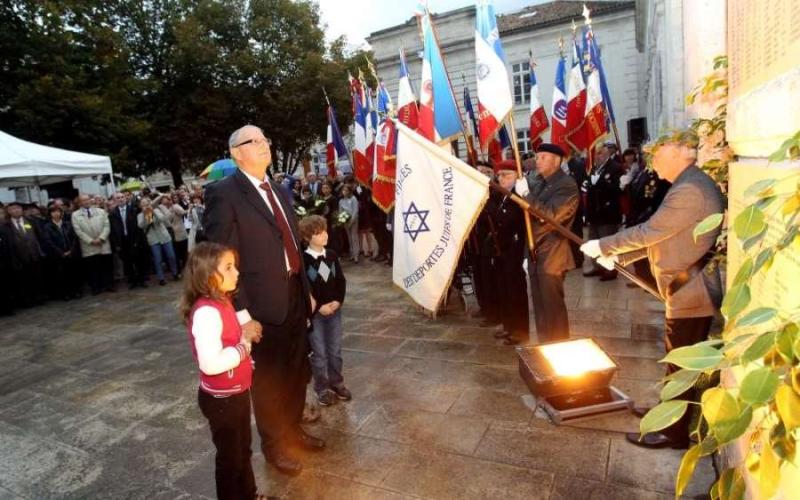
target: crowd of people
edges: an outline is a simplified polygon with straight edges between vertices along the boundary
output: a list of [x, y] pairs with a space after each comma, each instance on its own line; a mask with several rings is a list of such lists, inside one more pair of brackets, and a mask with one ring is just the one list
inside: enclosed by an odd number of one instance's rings
[[[184, 186], [161, 193], [146, 187], [139, 192], [117, 192], [108, 197], [80, 193], [75, 199], [53, 198], [46, 204], [13, 202], [0, 205], [0, 272], [17, 284], [15, 290], [5, 286], [0, 299], [0, 316], [52, 300], [73, 300], [88, 292], [93, 295], [115, 291], [120, 281], [126, 280], [130, 288], [147, 287], [152, 275], [160, 285], [166, 284], [168, 277], [179, 281], [188, 255], [196, 243], [203, 240], [204, 191], [199, 184], [194, 183], [189, 187]], [[330, 229], [330, 247], [346, 260], [355, 263], [366, 258], [391, 265], [392, 240], [391, 219], [373, 202], [370, 190], [357, 184], [351, 175], [326, 176], [320, 180], [314, 172], [300, 178], [277, 172], [275, 179], [291, 201], [298, 218], [317, 214], [325, 219]]]

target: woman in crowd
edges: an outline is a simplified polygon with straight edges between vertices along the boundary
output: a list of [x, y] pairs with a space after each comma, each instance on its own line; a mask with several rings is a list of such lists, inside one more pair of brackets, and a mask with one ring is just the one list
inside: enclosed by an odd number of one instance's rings
[[45, 262], [45, 272], [51, 281], [51, 298], [59, 298], [66, 300], [81, 297], [80, 289], [83, 282], [79, 279], [78, 266], [78, 246], [77, 237], [70, 222], [64, 219], [63, 210], [57, 206], [50, 206], [49, 211], [49, 220], [43, 224], [41, 233], [42, 247], [46, 257]]
[[171, 272], [176, 282], [183, 276], [178, 272], [176, 259], [170, 235], [167, 228], [168, 220], [165, 212], [158, 208], [163, 195], [158, 195], [154, 200], [144, 197], [140, 202], [141, 211], [138, 215], [138, 225], [144, 232], [152, 253], [154, 267], [161, 286], [166, 284], [163, 268], [163, 256], [165, 256]]
[[162, 206], [166, 213], [169, 226], [173, 240], [174, 250], [178, 269], [183, 269], [186, 261], [188, 250], [188, 234], [185, 227], [184, 218], [187, 214], [186, 210], [174, 199], [178, 199], [178, 194], [174, 192], [173, 197], [164, 196]]

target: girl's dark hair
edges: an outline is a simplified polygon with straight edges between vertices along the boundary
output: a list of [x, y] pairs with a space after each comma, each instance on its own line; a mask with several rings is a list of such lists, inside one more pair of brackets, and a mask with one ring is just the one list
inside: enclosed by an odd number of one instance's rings
[[222, 302], [230, 300], [230, 294], [221, 291], [218, 286], [222, 279], [217, 270], [220, 260], [225, 253], [232, 252], [238, 267], [238, 255], [235, 250], [227, 246], [217, 243], [205, 241], [198, 244], [190, 254], [184, 272], [184, 290], [179, 306], [180, 312], [185, 324], [188, 324], [192, 311], [197, 300], [201, 298], [207, 298]]

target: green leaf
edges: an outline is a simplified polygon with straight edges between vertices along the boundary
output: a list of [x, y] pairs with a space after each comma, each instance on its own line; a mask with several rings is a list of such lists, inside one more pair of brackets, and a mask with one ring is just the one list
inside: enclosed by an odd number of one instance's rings
[[667, 427], [673, 424], [679, 420], [687, 410], [689, 402], [684, 400], [670, 400], [672, 401], [663, 402], [654, 407], [644, 416], [640, 422], [640, 430], [641, 434], [658, 431]]
[[774, 344], [777, 332], [767, 332], [759, 336], [744, 352], [741, 357], [743, 365], [759, 359], [763, 358]]
[[737, 216], [734, 221], [734, 230], [739, 239], [743, 241], [753, 237], [763, 232], [766, 227], [763, 211], [754, 205], [750, 205]]
[[713, 434], [720, 446], [736, 439], [746, 432], [751, 422], [753, 413], [752, 407], [746, 406], [737, 418], [733, 420], [720, 422], [713, 428]]
[[784, 141], [778, 149], [774, 153], [769, 156], [769, 162], [781, 162], [786, 159], [791, 149], [795, 148], [800, 146], [800, 131], [793, 136]]
[[762, 307], [753, 310], [748, 313], [737, 321], [736, 326], [740, 327], [757, 325], [771, 320], [776, 316], [778, 311], [773, 308]]
[[724, 214], [720, 213], [716, 213], [712, 214], [696, 225], [693, 231], [693, 237], [696, 244], [698, 237], [715, 229], [723, 222]]
[[760, 197], [764, 197], [768, 195], [772, 187], [776, 184], [777, 180], [773, 178], [768, 179], [764, 179], [754, 183], [745, 190], [744, 195], [747, 198], [755, 196], [760, 194]]
[[732, 421], [737, 419], [740, 412], [740, 408], [735, 397], [726, 390], [720, 387], [714, 387], [705, 391], [701, 397], [702, 413], [708, 424], [712, 429], [721, 422]]
[[739, 398], [746, 403], [755, 405], [762, 404], [770, 400], [774, 395], [779, 383], [778, 377], [771, 368], [761, 368], [752, 371], [745, 376], [740, 385]]
[[794, 343], [796, 336], [794, 329], [789, 327], [792, 325], [787, 325], [778, 335], [776, 342], [777, 350], [786, 361], [787, 363], [791, 363], [794, 357]]
[[737, 315], [747, 307], [751, 301], [750, 288], [747, 283], [742, 283], [733, 286], [724, 297], [720, 311], [727, 319], [731, 319]]
[[750, 278], [752, 271], [754, 267], [754, 263], [752, 257], [747, 257], [744, 261], [740, 266], [739, 270], [735, 276], [732, 286], [735, 286], [745, 281]]
[[681, 461], [679, 469], [676, 477], [675, 492], [676, 498], [681, 495], [690, 481], [696, 467], [698, 461], [701, 455], [700, 445], [696, 444], [690, 448], [684, 455]]
[[660, 400], [665, 401], [675, 398], [687, 390], [694, 386], [701, 373], [700, 371], [695, 371], [682, 369], [672, 375], [670, 380], [663, 387], [660, 394]]
[[774, 257], [774, 251], [772, 248], [768, 248], [761, 251], [756, 258], [755, 263], [753, 267], [752, 273], [754, 274], [758, 272], [762, 267], [767, 271], [771, 265]]
[[669, 352], [660, 362], [671, 363], [682, 368], [694, 370], [706, 370], [714, 368], [723, 360], [723, 353], [712, 347], [704, 345], [693, 345], [675, 349]]

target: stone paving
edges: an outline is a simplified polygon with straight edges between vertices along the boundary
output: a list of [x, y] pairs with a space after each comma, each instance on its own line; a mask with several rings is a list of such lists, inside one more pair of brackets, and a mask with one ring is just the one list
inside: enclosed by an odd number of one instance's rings
[[[294, 479], [283, 476], [267, 465], [254, 442], [254, 468], [261, 491], [284, 498], [383, 499], [420, 498], [579, 499], [672, 499], [674, 478], [683, 452], [674, 450], [644, 450], [626, 443], [622, 432], [638, 429], [638, 420], [624, 412], [554, 426], [546, 419], [518, 375], [514, 351], [493, 338], [491, 329], [477, 327], [478, 320], [453, 311], [432, 321], [421, 314], [392, 282], [390, 269], [384, 265], [365, 263], [345, 267], [350, 287], [344, 309], [345, 378], [355, 400], [322, 409], [322, 418], [308, 430], [327, 439], [327, 451], [302, 456], [306, 469]], [[0, 499], [95, 498], [214, 498], [213, 448], [207, 426], [196, 405], [196, 373], [185, 331], [175, 311], [178, 284], [45, 305], [0, 321]], [[660, 339], [663, 306], [639, 290], [625, 288], [623, 278], [607, 283], [586, 279], [574, 270], [567, 278], [567, 299], [574, 336], [595, 336], [621, 366], [613, 383], [642, 405], [655, 402], [663, 347]], [[688, 496], [703, 496], [714, 477], [709, 461], [700, 464]]]

